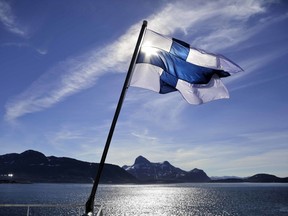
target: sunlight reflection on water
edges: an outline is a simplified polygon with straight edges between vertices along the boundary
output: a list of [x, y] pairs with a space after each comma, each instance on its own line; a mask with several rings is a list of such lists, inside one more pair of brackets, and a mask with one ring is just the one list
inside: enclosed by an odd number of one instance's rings
[[[284, 211], [281, 213], [279, 207], [275, 208], [275, 203], [280, 203], [284, 201], [284, 207], [288, 205], [288, 195], [287, 186], [283, 192], [284, 196], [279, 200], [279, 190], [273, 197], [273, 190], [265, 188], [259, 191], [249, 187], [225, 187], [208, 185], [194, 184], [187, 185], [159, 185], [111, 186], [103, 186], [99, 192], [99, 198], [101, 203], [105, 203], [104, 209], [105, 215], [155, 215], [159, 216], [170, 215], [186, 215], [212, 216], [219, 215], [226, 216], [255, 215], [285, 215]], [[275, 201], [275, 197], [278, 197], [277, 201]], [[262, 197], [264, 194], [266, 198]]]
[[[222, 216], [243, 216], [241, 215], [266, 216], [271, 215], [284, 216], [288, 216], [288, 184], [169, 184], [165, 185], [100, 185], [98, 189], [95, 204], [102, 204], [104, 208], [104, 216], [147, 216], [151, 215], [156, 216]], [[25, 203], [56, 204], [75, 203], [84, 205], [89, 195], [92, 185], [82, 184], [50, 184], [6, 185], [2, 184], [0, 187], [0, 203], [14, 203], [21, 204]], [[3, 209], [0, 210], [0, 215], [6, 216], [11, 215], [25, 215], [24, 210], [20, 210], [24, 213], [18, 214], [12, 213], [11, 209], [4, 210], [10, 214], [3, 214]], [[60, 215], [75, 215], [64, 209], [65, 214]], [[39, 215], [40, 209], [34, 209], [35, 215]], [[59, 215], [48, 212], [45, 216]]]

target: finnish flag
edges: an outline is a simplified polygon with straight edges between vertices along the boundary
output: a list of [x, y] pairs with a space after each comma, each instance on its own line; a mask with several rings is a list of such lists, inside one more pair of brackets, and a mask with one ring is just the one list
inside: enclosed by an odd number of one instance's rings
[[188, 44], [177, 39], [164, 36], [151, 30], [147, 29], [138, 56], [130, 85], [147, 89], [163, 94], [175, 91], [179, 91], [187, 102], [191, 104], [200, 104], [219, 99], [229, 98], [229, 93], [220, 78], [226, 77], [238, 72], [243, 71], [241, 67], [234, 63], [230, 60], [221, 55], [212, 54], [205, 51], [193, 48]]

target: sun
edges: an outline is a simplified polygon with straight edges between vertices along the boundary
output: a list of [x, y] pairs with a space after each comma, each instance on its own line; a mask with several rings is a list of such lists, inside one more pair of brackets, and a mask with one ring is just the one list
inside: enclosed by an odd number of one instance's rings
[[143, 44], [141, 48], [141, 51], [144, 52], [147, 57], [151, 56], [152, 55], [156, 55], [157, 53], [157, 48], [153, 47], [151, 43], [148, 41], [147, 41], [144, 43]]

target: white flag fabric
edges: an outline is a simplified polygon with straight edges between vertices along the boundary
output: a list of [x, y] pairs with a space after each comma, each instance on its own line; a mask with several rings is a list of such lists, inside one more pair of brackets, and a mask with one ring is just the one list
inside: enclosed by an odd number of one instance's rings
[[174, 38], [169, 38], [148, 29], [147, 28], [136, 63], [130, 85], [147, 89], [163, 94], [175, 91], [179, 91], [187, 102], [191, 104], [200, 104], [219, 99], [229, 98], [229, 93], [220, 78], [226, 77], [238, 72], [242, 71], [242, 69], [230, 60], [221, 55], [212, 54], [205, 51], [193, 48], [189, 44]]

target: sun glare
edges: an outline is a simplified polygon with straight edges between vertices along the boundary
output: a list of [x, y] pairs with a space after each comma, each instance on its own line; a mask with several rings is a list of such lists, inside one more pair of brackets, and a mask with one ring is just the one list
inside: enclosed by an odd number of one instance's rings
[[157, 53], [157, 49], [151, 46], [151, 43], [147, 42], [145, 42], [144, 44], [143, 42], [142, 49], [142, 50], [146, 55], [147, 56], [155, 55]]

